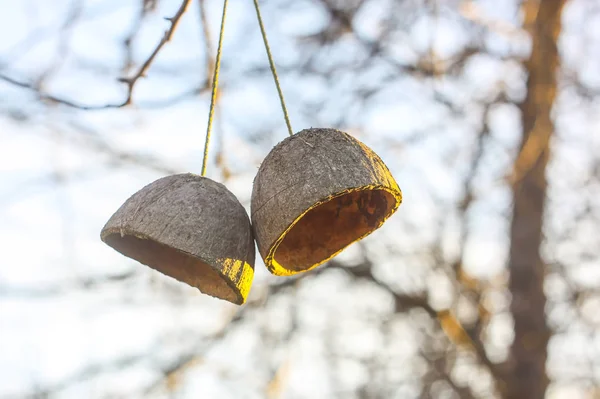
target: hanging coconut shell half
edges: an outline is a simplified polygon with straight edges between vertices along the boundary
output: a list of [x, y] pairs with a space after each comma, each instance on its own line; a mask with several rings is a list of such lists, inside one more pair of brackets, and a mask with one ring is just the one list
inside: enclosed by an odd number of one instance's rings
[[329, 260], [349, 245], [363, 238], [377, 229], [395, 212], [402, 200], [401, 190], [380, 157], [365, 145], [346, 133], [334, 129], [310, 128], [287, 138], [274, 147], [262, 163], [254, 180], [251, 207], [251, 219], [259, 251], [269, 271], [276, 275], [291, 275], [309, 270]]
[[253, 280], [255, 255], [253, 235], [248, 215], [237, 199], [225, 186], [210, 179], [192, 174], [179, 174], [162, 178], [146, 186], [129, 198], [110, 219], [101, 231], [101, 240], [122, 254], [173, 278], [199, 289], [202, 293], [240, 305], [245, 302]]

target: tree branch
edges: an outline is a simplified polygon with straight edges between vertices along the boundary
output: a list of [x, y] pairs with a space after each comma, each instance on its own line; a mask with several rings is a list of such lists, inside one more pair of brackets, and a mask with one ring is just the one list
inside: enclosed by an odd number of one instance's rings
[[130, 78], [121, 78], [119, 81], [126, 83], [128, 87], [128, 96], [123, 105], [127, 105], [131, 103], [133, 89], [136, 83], [140, 78], [145, 76], [145, 74], [150, 67], [164, 45], [170, 41], [183, 15], [191, 2], [191, 0], [183, 0], [183, 1], [176, 13], [173, 17], [167, 18], [165, 19], [171, 23], [170, 28], [164, 33], [163, 37], [149, 57], [142, 65], [134, 76]]
[[119, 81], [126, 84], [128, 89], [126, 98], [123, 102], [100, 105], [85, 105], [63, 98], [48, 94], [42, 93], [38, 88], [36, 84], [23, 81], [1, 74], [0, 79], [13, 85], [36, 92], [41, 100], [45, 100], [50, 102], [64, 105], [73, 108], [83, 110], [99, 110], [124, 107], [132, 103], [133, 91], [136, 84], [139, 79], [145, 76], [146, 73], [165, 44], [170, 41], [183, 15], [191, 2], [191, 0], [183, 0], [179, 8], [173, 17], [165, 18], [171, 24], [169, 28], [164, 34], [161, 40], [150, 55], [133, 76], [126, 78], [120, 78]]

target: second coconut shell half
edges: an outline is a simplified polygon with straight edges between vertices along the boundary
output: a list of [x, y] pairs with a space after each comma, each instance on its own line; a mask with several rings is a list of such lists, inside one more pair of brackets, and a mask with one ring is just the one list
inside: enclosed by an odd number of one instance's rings
[[329, 260], [349, 245], [363, 238], [377, 229], [395, 212], [402, 200], [401, 190], [380, 157], [365, 145], [346, 133], [334, 129], [312, 128], [302, 131], [282, 141], [270, 152], [261, 165], [254, 181], [251, 208], [251, 219], [259, 251], [269, 271], [280, 276], [291, 275], [309, 270]]

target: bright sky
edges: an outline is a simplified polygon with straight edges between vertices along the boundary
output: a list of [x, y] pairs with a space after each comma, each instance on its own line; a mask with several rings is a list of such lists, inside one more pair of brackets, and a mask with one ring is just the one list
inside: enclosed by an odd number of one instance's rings
[[[151, 352], [156, 358], [127, 369], [127, 376], [109, 372], [96, 388], [136, 386], [155, 377], [152, 362], [168, 356], [171, 348], [161, 347], [163, 340], [172, 338], [174, 324], [199, 334], [218, 330], [235, 307], [178, 285], [188, 298], [176, 304], [167, 296], [170, 281], [113, 251], [98, 239], [102, 226], [128, 196], [165, 173], [129, 164], [113, 167], [111, 157], [94, 145], [97, 137], [118, 151], [155, 157], [161, 165], [183, 172], [200, 170], [208, 104], [207, 96], [164, 109], [121, 110], [81, 113], [62, 108], [49, 110], [34, 103], [32, 95], [0, 81], [0, 108], [31, 115], [31, 123], [0, 117], [0, 234], [1, 252], [0, 276], [0, 396], [62, 381], [90, 364]], [[365, 241], [374, 247], [392, 242], [406, 248], [428, 239], [436, 231], [402, 231], [406, 223], [431, 226], [436, 205], [427, 189], [432, 185], [451, 199], [460, 195], [455, 172], [439, 161], [477, 128], [472, 121], [448, 124], [450, 116], [442, 107], [432, 105], [425, 85], [407, 80], [376, 95], [368, 109], [353, 114], [349, 121], [362, 128], [351, 132], [382, 156], [404, 192], [404, 203], [396, 216]], [[227, 163], [237, 174], [226, 184], [248, 209], [253, 174], [269, 148], [285, 137], [286, 133], [273, 84], [269, 79], [239, 80], [239, 72], [253, 64], [265, 67], [266, 61], [249, 1], [231, 0], [224, 58], [222, 105], [212, 144], [213, 157], [223, 134]], [[81, 20], [69, 41], [72, 53], [47, 85], [46, 90], [86, 105], [123, 101], [123, 86], [115, 82], [122, 58], [121, 39], [129, 30], [137, 1], [86, 1]], [[64, 0], [49, 2], [0, 0], [0, 72], [28, 82], [54, 61], [58, 43], [53, 36], [71, 2]], [[201, 37], [195, 4], [147, 76], [135, 89], [140, 106], [178, 94], [202, 82], [204, 75]], [[506, 256], [505, 227], [484, 216], [509, 201], [505, 189], [483, 186], [490, 209], [480, 209], [479, 233], [468, 244], [465, 265], [476, 276], [493, 278], [502, 270]], [[238, 349], [240, 364], [230, 371], [240, 384], [257, 384], [247, 370], [252, 367], [251, 342], [257, 342], [256, 331], [247, 330], [231, 340], [231, 346], [207, 355], [208, 372], [197, 374], [183, 395], [201, 392], [208, 397], [242, 397], [242, 392], [222, 383], [218, 365], [226, 354]], [[300, 103], [329, 96], [323, 111], [313, 115], [312, 122], [335, 120], [327, 115], [345, 112], [344, 83], [326, 89], [318, 79], [281, 75], [295, 129], [311, 126], [311, 119], [298, 111]], [[266, 22], [277, 64], [291, 65], [304, 56], [275, 34], [313, 33], [326, 20], [299, 1], [292, 16], [276, 17], [272, 7]], [[315, 359], [322, 343], [305, 336], [295, 345], [294, 354], [281, 354], [281, 360], [293, 355], [297, 360], [289, 384], [296, 392], [314, 397], [328, 381]], [[167, 0], [145, 24], [135, 45], [135, 60], [145, 59], [168, 24], [161, 18], [172, 15], [177, 2]], [[513, 76], [520, 72], [483, 57], [471, 64], [472, 81], [463, 83], [465, 99], [472, 98], [499, 75]], [[468, 38], [459, 25], [446, 21], [436, 24], [435, 49], [442, 56], [452, 55]], [[311, 286], [312, 293], [299, 293], [307, 302], [337, 291], [341, 302], [352, 303], [355, 294], [336, 279]], [[140, 272], [127, 289], [110, 284], [88, 290], [78, 287], [80, 280], [132, 271]], [[508, 149], [518, 140], [514, 109], [500, 109], [494, 127]], [[390, 140], [433, 129], [442, 131], [447, 140], [441, 142], [434, 136], [411, 148], [388, 146]], [[429, 47], [432, 21], [424, 17], [415, 24], [409, 38], [418, 51]], [[360, 33], [367, 38], [377, 32], [377, 8], [360, 15]], [[375, 345], [379, 333], [366, 329], [359, 336], [347, 335], [352, 344]], [[495, 19], [509, 20], [514, 10], [495, 1], [493, 10]], [[208, 1], [213, 36], [217, 29], [220, 2]], [[89, 397], [88, 388], [75, 386], [60, 397]], [[30, 37], [48, 37], [25, 54], [18, 53], [23, 43], [32, 43]], [[382, 273], [397, 273], [398, 264], [381, 256]], [[257, 255], [255, 283], [270, 278]], [[327, 325], [327, 313], [311, 313], [316, 328]], [[358, 380], [368, 378], [349, 361], [347, 374]], [[407, 284], [418, 284], [425, 276], [412, 269]], [[511, 162], [507, 152], [497, 152], [499, 168]], [[339, 257], [350, 260], [359, 249], [351, 247]], [[267, 135], [258, 144], [249, 139], [263, 130]], [[53, 287], [70, 288], [66, 294], [52, 295]], [[100, 73], [81, 68], [99, 62]], [[208, 176], [222, 179], [213, 163]], [[408, 359], [415, 347], [398, 348]], [[398, 49], [398, 57], [412, 58], [407, 50]], [[440, 81], [440, 87], [452, 90], [451, 83]], [[56, 177], [66, 176], [65, 182], [56, 185]], [[373, 308], [386, 305], [374, 298]], [[595, 36], [600, 38], [600, 29], [590, 28]], [[507, 44], [497, 40], [498, 52]], [[90, 131], [73, 128], [83, 123]], [[178, 80], [168, 74], [176, 69]], [[576, 18], [577, 8], [567, 16]], [[350, 317], [346, 329], [353, 331]], [[596, 71], [588, 79], [599, 79]], [[447, 250], [456, 250], [451, 241]]]

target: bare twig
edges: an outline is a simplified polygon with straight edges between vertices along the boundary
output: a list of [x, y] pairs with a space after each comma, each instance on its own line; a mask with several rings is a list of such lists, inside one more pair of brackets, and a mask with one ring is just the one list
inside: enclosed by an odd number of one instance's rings
[[49, 66], [38, 78], [34, 86], [40, 92], [44, 86], [44, 82], [52, 75], [62, 67], [69, 55], [69, 41], [72, 35], [74, 27], [82, 15], [83, 3], [81, 0], [74, 0], [68, 13], [60, 29], [60, 40], [58, 46], [57, 53], [55, 54], [53, 62]]
[[179, 8], [173, 17], [165, 18], [170, 22], [170, 26], [154, 50], [133, 76], [126, 78], [120, 78], [119, 81], [125, 83], [128, 89], [126, 98], [123, 102], [100, 105], [86, 105], [66, 99], [43, 93], [38, 89], [37, 84], [25, 82], [2, 74], [0, 74], [0, 79], [16, 86], [37, 92], [40, 99], [78, 109], [83, 110], [99, 110], [124, 107], [132, 103], [133, 92], [135, 85], [140, 78], [144, 77], [164, 45], [170, 41], [183, 15], [191, 2], [191, 0], [183, 0]]
[[163, 37], [154, 50], [144, 63], [142, 65], [134, 76], [130, 78], [121, 78], [120, 81], [126, 83], [128, 87], [128, 97], [123, 105], [127, 105], [131, 103], [133, 89], [136, 83], [140, 78], [145, 76], [145, 74], [160, 51], [165, 44], [170, 41], [178, 25], [181, 18], [191, 2], [191, 0], [183, 0], [183, 1], [176, 13], [173, 17], [166, 18], [171, 24], [170, 28], [165, 33]]
[[135, 38], [139, 32], [142, 26], [145, 19], [150, 11], [153, 10], [153, 7], [149, 7], [146, 1], [143, 1], [138, 15], [128, 35], [123, 39], [124, 55], [125, 57], [121, 71], [121, 73], [125, 74], [134, 66], [133, 55], [133, 42]]

